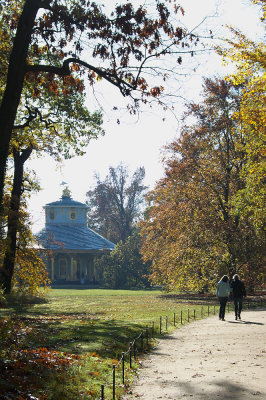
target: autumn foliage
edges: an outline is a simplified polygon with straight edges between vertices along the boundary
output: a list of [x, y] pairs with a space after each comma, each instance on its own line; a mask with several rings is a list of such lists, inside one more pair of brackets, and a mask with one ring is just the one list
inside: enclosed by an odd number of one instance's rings
[[60, 374], [63, 380], [63, 376], [71, 366], [80, 364], [81, 360], [80, 356], [76, 354], [71, 354], [51, 349], [45, 347], [33, 348], [28, 347], [32, 338], [35, 333], [33, 327], [19, 319], [13, 321], [9, 318], [0, 318], [0, 341], [1, 347], [0, 370], [1, 374], [0, 385], [0, 392], [3, 393], [11, 399], [30, 399], [33, 393], [39, 392], [38, 399], [42, 400], [50, 398], [49, 397], [41, 380], [51, 378], [53, 374]]
[[[25, 199], [23, 199], [21, 208], [19, 212], [16, 212], [16, 217], [18, 220], [18, 228], [16, 252], [16, 256], [14, 266], [14, 272], [12, 280], [12, 286], [17, 292], [29, 295], [38, 296], [44, 295], [46, 290], [49, 286], [50, 282], [47, 270], [45, 263], [44, 254], [41, 255], [38, 243], [31, 230], [31, 224], [29, 220], [29, 216], [25, 208]], [[8, 240], [4, 237], [0, 239], [1, 248], [0, 253], [0, 266], [8, 247]], [[6, 210], [7, 211], [10, 199], [6, 194], [5, 198]], [[7, 215], [1, 225], [4, 227], [6, 223]]]
[[150, 278], [154, 284], [158, 284], [169, 290], [174, 289], [203, 291], [214, 289], [221, 275], [239, 273], [245, 278], [250, 290], [263, 282], [263, 239], [257, 235], [252, 219], [247, 216], [238, 205], [235, 200], [245, 186], [243, 171], [246, 167], [247, 157], [242, 131], [235, 117], [239, 112], [244, 89], [241, 85], [235, 85], [220, 79], [212, 80], [206, 79], [204, 83], [204, 101], [199, 104], [188, 104], [187, 116], [194, 117], [195, 124], [184, 125], [180, 138], [168, 146], [168, 154], [165, 159], [165, 177], [159, 181], [154, 190], [149, 194], [150, 208], [147, 213], [147, 219], [142, 223], [143, 251], [144, 261], [152, 261], [152, 273]]
[[[251, 219], [258, 233], [262, 234], [265, 226], [265, 201], [266, 197], [265, 184], [265, 173], [266, 169], [265, 158], [265, 131], [266, 121], [265, 104], [266, 82], [266, 47], [264, 41], [256, 42], [250, 39], [240, 31], [230, 27], [233, 38], [226, 40], [226, 45], [222, 48], [216, 50], [223, 56], [224, 62], [229, 63], [234, 62], [237, 70], [226, 79], [236, 85], [243, 85], [242, 95], [239, 110], [235, 115], [235, 119], [239, 127], [241, 127], [243, 136], [243, 146], [239, 145], [239, 150], [245, 152], [245, 164], [242, 171], [242, 177], [245, 182], [245, 185], [236, 198], [236, 202], [243, 212]], [[265, 15], [266, 9], [265, 2], [261, 1], [253, 1], [253, 3], [261, 5], [261, 20], [265, 22]]]

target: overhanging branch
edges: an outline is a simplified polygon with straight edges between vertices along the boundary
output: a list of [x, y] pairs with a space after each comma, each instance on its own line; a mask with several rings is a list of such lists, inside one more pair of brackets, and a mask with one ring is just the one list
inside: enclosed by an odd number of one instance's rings
[[84, 61], [77, 58], [73, 57], [66, 59], [61, 67], [54, 66], [42, 64], [26, 65], [25, 72], [43, 72], [52, 73], [61, 76], [66, 76], [71, 74], [70, 65], [71, 63], [75, 63], [81, 65], [90, 70], [94, 71], [98, 75], [108, 81], [115, 86], [118, 87], [123, 95], [126, 95], [125, 88], [132, 90], [135, 90], [137, 86], [129, 83], [118, 77], [115, 73], [113, 74], [101, 69], [94, 66]]

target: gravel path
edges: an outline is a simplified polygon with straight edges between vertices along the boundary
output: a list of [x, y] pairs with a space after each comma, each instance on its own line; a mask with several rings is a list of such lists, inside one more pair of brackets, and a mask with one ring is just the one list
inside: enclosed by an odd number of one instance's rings
[[124, 396], [123, 400], [129, 400], [139, 398], [145, 400], [167, 399], [178, 400], [185, 400], [189, 399], [196, 400], [266, 400], [266, 310], [258, 309], [250, 311], [243, 311], [241, 321], [234, 321], [234, 313], [226, 314], [226, 321], [221, 321], [215, 316], [188, 324], [180, 329], [176, 329], [173, 334], [161, 339], [158, 346], [151, 354], [144, 359], [131, 393]]

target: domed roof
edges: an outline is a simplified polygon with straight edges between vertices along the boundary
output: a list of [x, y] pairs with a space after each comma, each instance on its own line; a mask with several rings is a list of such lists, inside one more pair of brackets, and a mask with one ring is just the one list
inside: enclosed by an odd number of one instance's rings
[[63, 249], [72, 250], [81, 250], [85, 251], [98, 250], [110, 250], [114, 249], [115, 245], [111, 242], [87, 227], [75, 225], [71, 226], [67, 224], [50, 224], [45, 227], [42, 231], [38, 233], [37, 237], [41, 242], [44, 248], [54, 250], [65, 250]]
[[77, 201], [75, 201], [69, 196], [65, 196], [63, 195], [60, 200], [49, 203], [44, 206], [44, 208], [53, 207], [74, 207], [87, 208], [89, 207], [85, 204]]
[[60, 200], [46, 204], [44, 208], [46, 211], [46, 219], [45, 228], [43, 229], [36, 235], [44, 248], [54, 250], [82, 250], [86, 252], [94, 250], [110, 250], [114, 249], [115, 245], [105, 238], [88, 228], [87, 224], [86, 215], [88, 207], [86, 204], [73, 200], [70, 196], [70, 192], [64, 192]]

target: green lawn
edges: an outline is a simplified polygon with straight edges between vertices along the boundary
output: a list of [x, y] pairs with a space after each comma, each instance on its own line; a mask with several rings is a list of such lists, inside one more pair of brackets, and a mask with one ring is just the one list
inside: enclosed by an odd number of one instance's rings
[[[194, 308], [196, 313], [196, 318], [200, 318], [202, 305], [194, 305], [199, 299], [188, 300], [178, 296], [164, 295], [160, 291], [150, 290], [114, 290], [92, 289], [51, 289], [46, 297], [46, 301], [35, 304], [26, 303], [22, 300], [15, 302], [10, 299], [8, 307], [0, 309], [1, 324], [0, 329], [1, 333], [0, 344], [2, 349], [1, 354], [0, 367], [3, 377], [0, 381], [0, 391], [9, 393], [11, 399], [16, 398], [26, 399], [30, 395], [38, 399], [64, 400], [100, 398], [101, 384], [105, 385], [106, 398], [112, 398], [112, 365], [117, 363], [121, 357], [122, 351], [126, 352], [131, 341], [147, 326], [151, 327], [153, 321], [158, 335], [160, 316], [162, 321], [161, 330], [165, 333], [174, 329], [173, 322], [174, 315], [180, 327], [180, 318], [182, 309], [183, 323], [187, 322], [189, 309], [190, 318], [194, 319]], [[137, 363], [136, 361], [132, 372], [128, 371], [128, 381], [132, 380]], [[118, 388], [117, 397], [120, 390], [119, 383], [121, 373], [117, 371]], [[212, 304], [208, 311], [213, 314], [214, 308]], [[11, 397], [17, 391], [20, 397]], [[126, 359], [126, 369], [128, 369], [128, 359]], [[205, 306], [205, 316], [207, 313], [207, 306]]]

